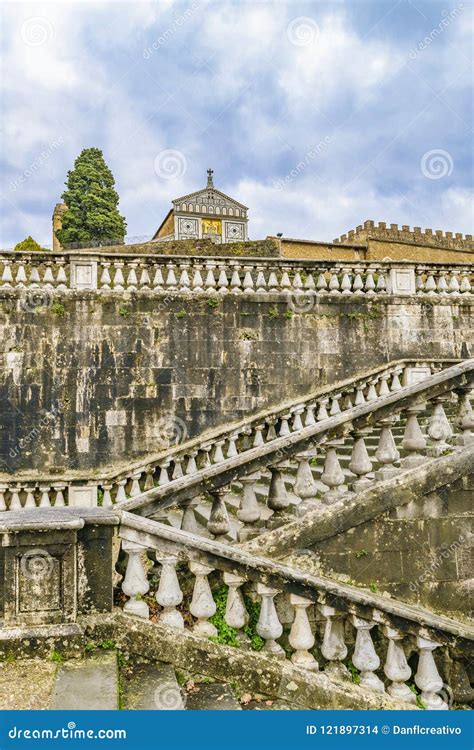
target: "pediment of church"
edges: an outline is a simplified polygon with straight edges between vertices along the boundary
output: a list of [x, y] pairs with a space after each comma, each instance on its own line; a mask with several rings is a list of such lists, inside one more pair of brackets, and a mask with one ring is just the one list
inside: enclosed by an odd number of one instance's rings
[[196, 212], [196, 207], [204, 206], [208, 207], [210, 206], [222, 208], [235, 208], [246, 211], [247, 207], [234, 199], [223, 193], [215, 188], [205, 188], [200, 190], [173, 200], [172, 201], [175, 211], [188, 210], [191, 204], [194, 208], [194, 212]]

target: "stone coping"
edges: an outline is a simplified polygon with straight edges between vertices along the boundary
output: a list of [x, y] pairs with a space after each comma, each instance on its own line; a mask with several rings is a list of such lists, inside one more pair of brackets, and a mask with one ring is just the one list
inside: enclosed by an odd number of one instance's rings
[[31, 531], [64, 530], [78, 530], [87, 525], [118, 525], [119, 521], [118, 515], [109, 509], [97, 507], [89, 508], [44, 508], [26, 509], [15, 511], [10, 511], [0, 515], [0, 533]]

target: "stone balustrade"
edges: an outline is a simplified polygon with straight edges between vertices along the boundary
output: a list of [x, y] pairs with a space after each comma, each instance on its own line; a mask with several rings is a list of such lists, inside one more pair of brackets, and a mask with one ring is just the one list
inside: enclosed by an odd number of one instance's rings
[[[204, 494], [210, 497], [209, 512], [204, 524], [201, 518], [202, 533], [245, 540], [284, 523], [295, 513], [300, 516], [317, 507], [335, 503], [350, 493], [356, 493], [423, 463], [431, 457], [438, 457], [449, 451], [460, 450], [474, 441], [474, 416], [469, 396], [474, 382], [474, 360], [468, 360], [411, 385], [400, 386], [395, 372], [395, 387], [385, 384], [382, 396], [374, 389], [372, 400], [356, 387], [351, 397], [340, 398], [339, 391], [323, 403], [322, 420], [311, 410], [311, 419], [307, 423], [307, 411], [297, 413], [298, 422], [293, 430], [295, 420], [286, 415], [270, 426], [271, 436], [260, 433], [258, 445], [224, 457], [222, 446], [218, 445], [218, 456], [203, 462], [199, 468], [193, 456], [190, 467], [181, 467], [177, 478], [168, 461], [158, 486], [120, 504], [122, 508], [146, 515], [165, 513], [175, 504], [182, 506], [181, 529], [195, 532], [199, 528], [194, 509]], [[240, 525], [230, 518], [228, 510], [233, 509]], [[420, 426], [420, 416], [426, 412], [423, 432]], [[446, 412], [453, 412], [451, 422]]]
[[[124, 502], [152, 489], [194, 474], [200, 469], [215, 465], [281, 438], [298, 432], [356, 406], [375, 401], [430, 376], [453, 361], [421, 361], [407, 360], [392, 363], [353, 380], [339, 382], [336, 390], [328, 386], [304, 398], [253, 418], [228, 426], [224, 429], [185, 444], [173, 446], [170, 451], [156, 459], [130, 467], [119, 473], [105, 473], [100, 479], [70, 479], [58, 477], [40, 477], [34, 481], [19, 477], [8, 482], [0, 480], [0, 511], [55, 507], [90, 507], [98, 504], [107, 507]], [[295, 486], [296, 494], [303, 498], [311, 495], [312, 485], [309, 475], [309, 461], [315, 457], [310, 453], [304, 461], [302, 456]], [[258, 514], [257, 523], [261, 515], [261, 509], [248, 510], [256, 503], [252, 483], [244, 477], [243, 507], [237, 512], [247, 517], [249, 513]]]
[[[424, 264], [383, 261], [372, 262], [362, 261], [355, 262], [303, 261], [286, 259], [248, 258], [243, 259], [153, 255], [140, 255], [101, 253], [45, 253], [1, 252], [0, 257], [0, 290], [44, 288], [58, 294], [73, 290], [97, 290], [102, 293], [115, 292], [144, 292], [164, 295], [188, 293], [199, 294], [273, 294], [290, 296], [347, 295], [371, 296], [378, 295], [465, 295], [474, 293], [474, 271], [470, 264]], [[303, 304], [294, 303], [297, 310]]]
[[[128, 559], [121, 589], [127, 598], [123, 606], [124, 613], [148, 619], [150, 597], [154, 597], [158, 606], [158, 620], [169, 627], [182, 629], [192, 620], [192, 631], [199, 636], [216, 637], [217, 631], [212, 619], [217, 607], [210, 587], [228, 586], [224, 619], [227, 626], [234, 629], [236, 641], [241, 648], [249, 648], [249, 622], [248, 601], [259, 610], [254, 633], [260, 637], [263, 652], [271, 659], [290, 659], [294, 666], [311, 671], [323, 670], [330, 678], [351, 680], [350, 667], [354, 681], [362, 687], [388, 695], [397, 700], [429, 709], [448, 709], [456, 697], [460, 666], [459, 645], [468, 662], [474, 636], [474, 629], [428, 611], [327, 579], [316, 577], [265, 558], [255, 557], [241, 549], [207, 539], [122, 511], [119, 534]], [[446, 669], [452, 658], [441, 658], [441, 652], [452, 649], [457, 664], [456, 681], [453, 669]], [[185, 598], [182, 586], [189, 590], [189, 578], [194, 581], [191, 598]]]

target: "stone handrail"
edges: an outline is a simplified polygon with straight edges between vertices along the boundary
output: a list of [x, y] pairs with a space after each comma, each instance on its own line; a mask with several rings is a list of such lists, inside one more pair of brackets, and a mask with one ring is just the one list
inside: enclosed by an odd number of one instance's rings
[[[171, 478], [175, 480], [186, 474], [192, 474], [194, 470], [236, 455], [282, 436], [289, 431], [294, 432], [334, 415], [352, 405], [358, 405], [384, 396], [414, 382], [418, 381], [447, 366], [453, 364], [458, 360], [398, 360], [373, 369], [354, 379], [346, 379], [318, 389], [306, 397], [281, 404], [275, 408], [211, 431], [183, 444], [172, 444], [144, 461], [132, 462], [120, 469], [102, 470], [97, 477], [82, 477], [75, 474], [36, 475], [18, 473], [14, 477], [0, 476], [0, 511], [39, 507], [59, 507], [81, 505], [96, 505], [100, 489], [101, 503], [106, 507], [122, 502]], [[172, 420], [168, 426], [172, 431], [174, 424]]]
[[[128, 553], [128, 562], [121, 589], [128, 598], [124, 605], [124, 613], [148, 619], [149, 607], [143, 598], [151, 589], [143, 562], [150, 549], [162, 575], [154, 595], [160, 608], [159, 622], [174, 628], [184, 628], [183, 614], [177, 608], [184, 599], [177, 570], [187, 581], [189, 574], [183, 571], [183, 565], [196, 577], [189, 612], [196, 620], [192, 631], [203, 636], [217, 636], [217, 630], [209, 620], [217, 610], [207, 576], [217, 571], [228, 588], [225, 623], [235, 629], [237, 641], [242, 638], [242, 631], [249, 619], [241, 587], [250, 588], [261, 607], [256, 632], [264, 641], [264, 650], [270, 657], [286, 659], [285, 651], [278, 642], [284, 631], [274, 599], [286, 595], [294, 612], [289, 637], [292, 663], [303, 669], [318, 671], [320, 667], [312, 651], [318, 635], [326, 674], [342, 678], [349, 676], [345, 661], [349, 652], [345, 638], [350, 624], [356, 637], [351, 662], [358, 672], [360, 685], [410, 703], [416, 703], [416, 697], [406, 684], [412, 673], [405, 654], [406, 645], [418, 653], [418, 666], [414, 679], [425, 707], [432, 709], [447, 709], [452, 701], [451, 688], [440, 676], [432, 651], [440, 647], [458, 647], [461, 643], [466, 659], [472, 649], [474, 629], [449, 618], [436, 615], [426, 610], [329, 579], [312, 575], [266, 558], [254, 556], [243, 550], [210, 540], [121, 511], [120, 535], [123, 550]], [[370, 632], [376, 626], [378, 631], [376, 642], [379, 653], [386, 654], [383, 672], [387, 680], [382, 680], [381, 663]], [[310, 624], [316, 617], [316, 628]], [[156, 565], [151, 572], [156, 576]]]
[[[71, 252], [55, 253], [30, 253], [22, 252], [0, 252], [0, 290], [24, 290], [47, 289], [52, 295], [74, 290], [97, 290], [102, 293], [115, 292], [139, 292], [161, 294], [189, 293], [198, 294], [242, 294], [262, 293], [283, 294], [292, 299], [295, 310], [305, 312], [300, 295], [354, 295], [371, 297], [375, 295], [471, 295], [474, 287], [473, 265], [460, 263], [416, 263], [381, 261], [363, 261], [341, 262], [242, 257], [238, 258], [228, 257], [149, 255], [134, 256], [130, 253]], [[38, 306], [45, 304], [39, 295]]]
[[[282, 474], [294, 458], [298, 463], [294, 491], [301, 501], [300, 512], [312, 509], [319, 493], [314, 483], [309, 461], [315, 459], [318, 449], [323, 448], [324, 463], [321, 478], [325, 490], [320, 500], [326, 504], [334, 504], [347, 490], [358, 491], [370, 487], [374, 481], [388, 479], [400, 472], [400, 454], [391, 431], [401, 414], [406, 421], [401, 447], [404, 453], [402, 469], [412, 468], [424, 462], [426, 456], [439, 456], [452, 448], [453, 439], [462, 447], [473, 441], [474, 417], [469, 398], [474, 378], [474, 358], [435, 374], [418, 383], [401, 388], [358, 405], [346, 404], [345, 410], [337, 409], [332, 415], [291, 432], [285, 422], [279, 436], [241, 453], [232, 455], [199, 469], [194, 463], [184, 476], [171, 480], [166, 471], [160, 486], [153, 488], [121, 504], [123, 509], [145, 515], [151, 515], [177, 503], [185, 506], [182, 529], [193, 530], [192, 499], [208, 492], [212, 498], [212, 506], [207, 525], [208, 532], [218, 536], [228, 533], [230, 528], [225, 497], [226, 488], [238, 479], [246, 481], [237, 515], [248, 532], [256, 533], [261, 522], [261, 513], [256, 502], [255, 487], [262, 471], [270, 470], [271, 476], [266, 505], [277, 518], [283, 516], [290, 503]], [[448, 420], [443, 405], [455, 392], [457, 396], [457, 415], [452, 426]], [[337, 453], [348, 442], [351, 453], [348, 475], [342, 471]], [[427, 425], [428, 440], [419, 427], [418, 415], [424, 411], [427, 401], [433, 407]], [[377, 429], [377, 448], [373, 461], [369, 456], [365, 440]], [[380, 468], [374, 473], [374, 461]]]

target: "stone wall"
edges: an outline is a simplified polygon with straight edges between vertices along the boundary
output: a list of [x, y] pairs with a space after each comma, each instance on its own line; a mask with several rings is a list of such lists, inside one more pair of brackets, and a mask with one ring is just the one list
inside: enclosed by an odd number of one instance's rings
[[471, 536], [472, 518], [472, 498], [474, 490], [474, 476], [470, 475], [445, 486], [395, 510], [318, 543], [315, 548], [324, 574], [337, 575], [356, 583], [371, 587], [373, 591], [386, 591], [396, 598], [412, 603], [418, 603], [436, 610], [472, 616], [472, 566], [473, 548]]
[[62, 471], [92, 469], [141, 458], [163, 448], [163, 436], [174, 430], [178, 439], [195, 436], [205, 430], [310, 392], [327, 383], [353, 376], [393, 360], [405, 358], [455, 358], [469, 356], [473, 345], [474, 304], [468, 297], [453, 305], [448, 298], [412, 298], [344, 296], [318, 298], [310, 310], [296, 314], [280, 296], [272, 299], [269, 295], [205, 296], [77, 292], [52, 298], [48, 307], [29, 308], [18, 291], [3, 291], [0, 301], [0, 472], [11, 473], [21, 470]]

